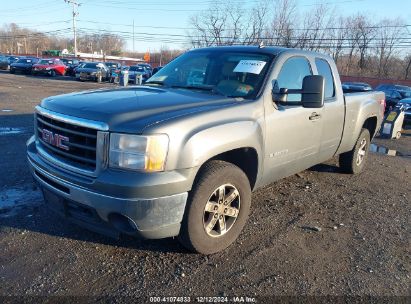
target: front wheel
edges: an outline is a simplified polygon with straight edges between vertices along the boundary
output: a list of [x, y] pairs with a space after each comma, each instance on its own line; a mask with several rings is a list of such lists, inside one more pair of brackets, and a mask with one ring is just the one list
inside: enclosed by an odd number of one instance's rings
[[56, 71], [55, 70], [51, 70], [50, 72], [50, 76], [53, 77], [57, 76], [56, 75]]
[[213, 254], [226, 248], [236, 240], [243, 228], [247, 220], [251, 203], [251, 189], [249, 181], [244, 172], [238, 167], [230, 163], [222, 161], [211, 161], [204, 166], [199, 175], [199, 176], [189, 196], [179, 236], [179, 241], [188, 249], [192, 251], [204, 254]]
[[368, 156], [370, 141], [370, 134], [368, 129], [363, 128], [360, 134], [354, 147], [351, 151], [344, 153], [340, 155], [339, 160], [340, 169], [344, 172], [353, 174], [357, 174], [362, 172], [366, 162]]

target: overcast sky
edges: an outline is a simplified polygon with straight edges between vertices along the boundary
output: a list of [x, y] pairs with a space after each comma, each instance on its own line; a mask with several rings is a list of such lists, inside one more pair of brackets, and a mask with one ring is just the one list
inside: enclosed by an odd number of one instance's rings
[[[168, 35], [186, 35], [189, 25], [189, 17], [199, 11], [207, 8], [211, 0], [194, 1], [184, 0], [150, 0], [145, 2], [134, 0], [77, 0], [82, 4], [79, 8], [78, 27], [88, 32], [104, 30], [109, 31], [115, 31], [127, 38], [127, 50], [133, 50], [133, 43], [131, 37], [133, 19], [135, 35], [134, 45], [135, 51], [143, 51], [159, 49], [163, 45], [172, 48], [179, 48], [188, 46], [178, 42], [168, 42]], [[62, 0], [22, 0], [18, 1], [0, 0], [0, 23], [9, 23], [13, 22], [25, 27], [42, 31], [48, 31], [71, 28], [71, 6]], [[358, 13], [364, 13], [370, 17], [379, 20], [385, 17], [392, 18], [402, 18], [407, 24], [411, 24], [411, 0], [297, 0], [301, 12], [311, 9], [318, 3], [327, 3], [343, 15], [350, 15]], [[246, 9], [259, 0], [234, 0]], [[173, 36], [172, 40], [184, 40], [184, 38]]]

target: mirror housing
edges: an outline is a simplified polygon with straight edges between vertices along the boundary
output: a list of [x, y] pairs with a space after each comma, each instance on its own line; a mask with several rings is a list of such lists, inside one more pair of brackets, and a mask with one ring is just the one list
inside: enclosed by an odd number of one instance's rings
[[279, 88], [277, 80], [273, 81], [272, 97], [274, 102], [283, 105], [287, 105], [287, 98], [288, 94], [301, 94], [301, 102], [293, 102], [288, 105], [301, 105], [306, 108], [319, 108], [323, 107], [324, 103], [324, 99], [325, 81], [323, 76], [317, 75], [309, 75], [304, 77], [302, 87], [302, 89], [295, 89]]
[[302, 103], [303, 107], [308, 108], [322, 108], [324, 104], [324, 100], [325, 80], [323, 76], [319, 75], [310, 75], [303, 78], [303, 86], [301, 91], [302, 97]]

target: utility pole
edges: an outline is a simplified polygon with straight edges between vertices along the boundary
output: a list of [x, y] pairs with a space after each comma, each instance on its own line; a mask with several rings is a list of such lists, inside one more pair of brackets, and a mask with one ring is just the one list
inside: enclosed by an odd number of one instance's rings
[[133, 54], [135, 51], [135, 39], [134, 36], [135, 38], [134, 33], [134, 18], [133, 20]]
[[77, 0], [63, 0], [67, 3], [72, 5], [72, 9], [73, 25], [74, 43], [74, 56], [77, 57], [77, 41], [76, 24], [76, 18], [78, 15], [78, 8], [81, 4], [78, 3]]

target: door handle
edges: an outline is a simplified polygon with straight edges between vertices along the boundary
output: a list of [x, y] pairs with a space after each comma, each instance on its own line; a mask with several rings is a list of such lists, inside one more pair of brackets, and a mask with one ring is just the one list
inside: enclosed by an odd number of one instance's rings
[[309, 120], [314, 121], [312, 120], [317, 120], [321, 118], [321, 115], [315, 112], [314, 112], [309, 116]]

